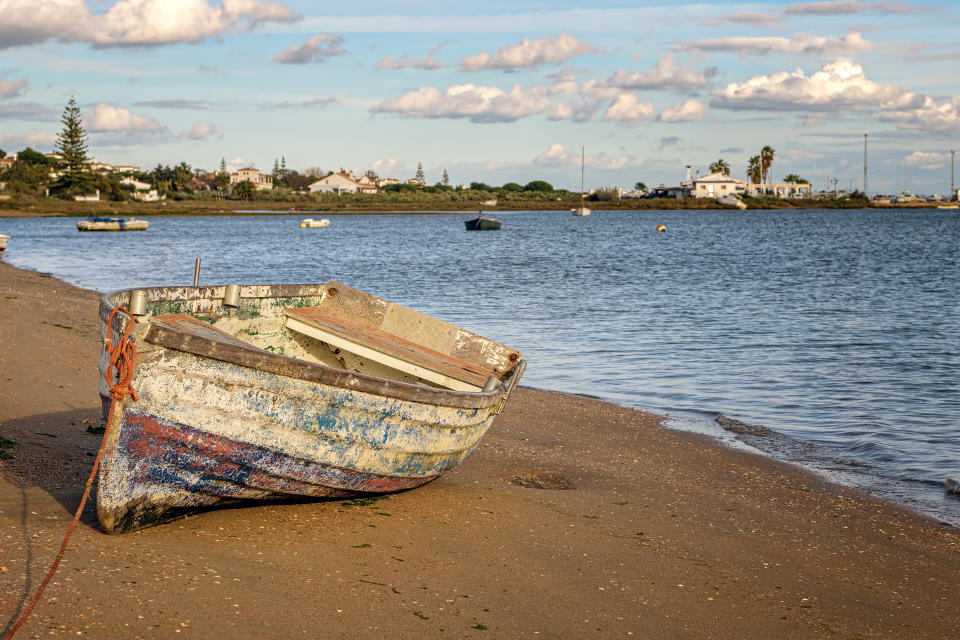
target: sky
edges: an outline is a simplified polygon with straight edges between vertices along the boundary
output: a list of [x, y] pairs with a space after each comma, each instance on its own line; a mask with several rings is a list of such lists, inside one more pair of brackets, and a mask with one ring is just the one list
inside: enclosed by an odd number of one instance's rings
[[28, 147], [51, 152], [70, 96], [79, 102], [92, 156], [98, 161], [149, 168], [182, 162], [207, 170], [253, 166], [269, 173], [278, 157], [291, 169], [375, 171], [382, 177], [411, 178], [420, 162], [431, 185], [446, 171], [452, 184], [547, 181], [557, 188], [580, 190], [582, 150], [585, 189], [679, 184], [688, 166], [704, 175], [713, 161], [726, 159], [734, 176], [745, 178], [748, 159], [769, 144], [776, 152], [770, 180], [797, 173], [818, 188], [863, 188], [865, 133], [868, 193], [949, 193], [952, 155], [960, 130], [960, 3], [845, 0], [806, 2], [674, 3], [647, 1], [390, 2], [356, 1], [348, 3], [243, 0], [0, 0], [0, 148], [9, 153]]

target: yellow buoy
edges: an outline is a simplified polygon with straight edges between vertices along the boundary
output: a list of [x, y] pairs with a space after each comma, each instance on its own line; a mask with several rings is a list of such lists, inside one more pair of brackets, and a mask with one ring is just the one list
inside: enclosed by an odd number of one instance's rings
[[657, 232], [663, 232], [667, 231], [667, 227], [663, 224], [661, 224], [656, 228]]

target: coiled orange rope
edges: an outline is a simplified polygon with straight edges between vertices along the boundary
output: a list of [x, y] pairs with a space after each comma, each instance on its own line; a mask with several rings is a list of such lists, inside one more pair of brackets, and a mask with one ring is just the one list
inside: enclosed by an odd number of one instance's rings
[[[131, 396], [134, 402], [138, 400], [137, 392], [131, 386], [134, 370], [135, 347], [129, 336], [132, 325], [139, 320], [118, 304], [111, 313], [107, 325], [107, 337], [104, 344], [110, 357], [109, 363], [105, 373], [105, 378], [110, 389], [110, 394], [113, 399], [102, 439], [90, 475], [87, 480], [82, 498], [52, 566], [29, 605], [4, 638], [10, 640], [28, 619], [46, 587], [53, 577], [65, 553], [69, 540], [79, 521], [92, 487], [92, 483], [98, 469], [104, 447], [109, 435], [117, 402], [127, 395]], [[130, 318], [123, 335], [117, 345], [113, 345], [110, 333], [114, 317], [119, 310]], [[117, 372], [117, 382], [113, 381], [112, 370]]]

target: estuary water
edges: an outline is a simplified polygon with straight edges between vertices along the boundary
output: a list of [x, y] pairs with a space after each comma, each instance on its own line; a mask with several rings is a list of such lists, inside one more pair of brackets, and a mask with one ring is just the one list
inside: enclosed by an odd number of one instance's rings
[[202, 259], [201, 284], [294, 283], [334, 279], [469, 328], [523, 351], [529, 364], [523, 383], [544, 389], [585, 394], [670, 415], [673, 426], [705, 432], [736, 446], [752, 446], [960, 526], [960, 497], [944, 492], [942, 480], [960, 472], [960, 214], [933, 210], [788, 210], [784, 211], [596, 211], [588, 219], [547, 211], [501, 212], [501, 232], [465, 232], [462, 215], [322, 215], [333, 220], [329, 228], [299, 229], [299, 215], [179, 217], [152, 218], [149, 232], [78, 234], [74, 218], [0, 219], [0, 232], [13, 236], [5, 260], [13, 265], [47, 272], [76, 285], [103, 291], [127, 287], [192, 283], [195, 256]]

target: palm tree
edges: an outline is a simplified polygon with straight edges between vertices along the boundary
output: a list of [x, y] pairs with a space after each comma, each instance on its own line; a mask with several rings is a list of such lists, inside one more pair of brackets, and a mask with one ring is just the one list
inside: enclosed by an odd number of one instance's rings
[[761, 157], [759, 154], [750, 158], [748, 162], [747, 175], [753, 184], [760, 184], [763, 177], [763, 171]]
[[720, 173], [729, 176], [730, 174], [730, 165], [726, 161], [721, 158], [714, 162], [709, 166], [709, 173]]
[[763, 177], [763, 184], [768, 183], [769, 170], [772, 164], [775, 154], [775, 150], [768, 145], [763, 147], [760, 153]]
[[801, 177], [796, 174], [791, 173], [784, 177], [784, 183], [805, 184], [810, 183], [805, 179]]

